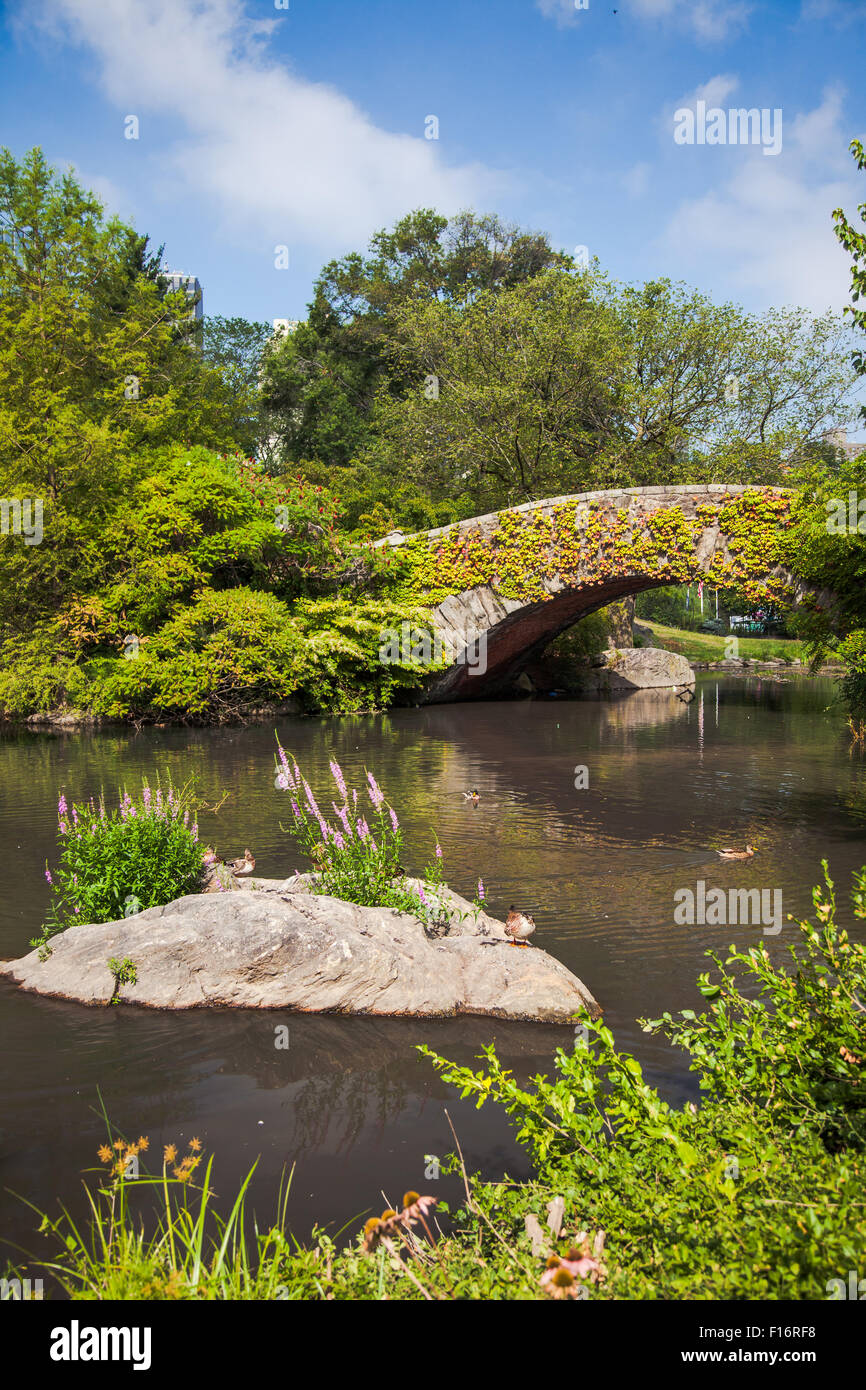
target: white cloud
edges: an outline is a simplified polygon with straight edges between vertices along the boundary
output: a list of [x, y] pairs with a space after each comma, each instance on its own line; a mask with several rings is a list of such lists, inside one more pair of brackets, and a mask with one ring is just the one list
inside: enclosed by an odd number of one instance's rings
[[[631, 14], [648, 22], [665, 22], [694, 35], [699, 41], [709, 43], [722, 42], [740, 31], [746, 24], [751, 7], [742, 0], [620, 0], [618, 7], [622, 19]], [[585, 21], [593, 8], [601, 8], [601, 0], [591, 0], [587, 10], [576, 10], [575, 0], [536, 0], [537, 7], [545, 17], [553, 19], [560, 27], [573, 25], [581, 20]]]
[[734, 74], [718, 74], [709, 79], [706, 83], [700, 85], [690, 93], [680, 98], [675, 104], [676, 108], [683, 107], [694, 108], [697, 100], [703, 100], [709, 108], [722, 106], [726, 99], [739, 87], [739, 80]]
[[[49, 26], [96, 54], [102, 88], [121, 114], [135, 113], [141, 118], [141, 153], [155, 154], [159, 176], [186, 199], [201, 199], [235, 234], [299, 246], [343, 246], [366, 239], [372, 230], [422, 204], [447, 212], [494, 197], [504, 181], [479, 165], [448, 166], [442, 154], [447, 128], [441, 143], [423, 138], [426, 110], [419, 109], [417, 136], [384, 131], [334, 86], [307, 81], [267, 56], [267, 39], [278, 20], [252, 21], [239, 0], [55, 0], [48, 19], [33, 6], [21, 11], [22, 24]], [[147, 151], [148, 127], [165, 129], [166, 117], [178, 133], [163, 151]]]
[[[795, 303], [817, 311], [849, 302], [850, 261], [834, 235], [831, 213], [839, 205], [856, 218], [856, 205], [863, 200], [862, 177], [846, 152], [850, 134], [842, 124], [842, 94], [835, 88], [826, 91], [819, 107], [784, 122], [782, 154], [772, 160], [762, 158], [760, 149], [743, 145], [727, 151], [711, 148], [679, 151], [687, 157], [700, 158], [716, 187], [702, 196], [684, 200], [671, 217], [661, 242], [687, 276], [693, 266], [705, 271], [708, 259], [714, 261], [721, 278], [765, 303]], [[726, 158], [730, 177], [718, 180], [719, 157]]]

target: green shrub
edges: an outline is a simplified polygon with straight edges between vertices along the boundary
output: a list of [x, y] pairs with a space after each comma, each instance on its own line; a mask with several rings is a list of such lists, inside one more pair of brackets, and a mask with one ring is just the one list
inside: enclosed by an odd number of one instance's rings
[[30, 943], [45, 948], [50, 938], [74, 924], [113, 921], [157, 905], [163, 905], [184, 894], [199, 891], [203, 881], [202, 849], [199, 843], [194, 801], [188, 789], [157, 788], [154, 792], [145, 781], [141, 793], [134, 799], [125, 790], [117, 808], [107, 812], [104, 800], [68, 805], [64, 795], [58, 799], [59, 861], [53, 871], [46, 867], [45, 875], [52, 889], [52, 901], [41, 937]]
[[[592, 1296], [635, 1298], [822, 1298], [861, 1261], [866, 1224], [863, 1205], [866, 1032], [866, 950], [836, 924], [836, 899], [825, 867], [825, 885], [813, 893], [818, 926], [802, 921], [788, 970], [772, 964], [765, 949], [731, 950], [715, 982], [704, 974], [698, 982], [710, 1008], [700, 1016], [690, 1010], [643, 1024], [646, 1032], [662, 1032], [688, 1052], [705, 1094], [702, 1104], [674, 1107], [645, 1082], [637, 1060], [616, 1050], [609, 1028], [587, 1020], [577, 1026], [574, 1051], [558, 1050], [555, 1079], [537, 1075], [526, 1089], [501, 1067], [493, 1047], [486, 1048], [483, 1070], [459, 1066], [422, 1047], [444, 1078], [482, 1106], [489, 1100], [505, 1107], [534, 1163], [536, 1178], [530, 1184], [474, 1186], [473, 1202], [520, 1246], [524, 1215], [543, 1210], [546, 1193], [565, 1199], [565, 1238], [604, 1230], [606, 1276]], [[866, 918], [866, 870], [856, 874], [852, 899], [855, 917]], [[743, 967], [742, 985], [730, 971], [731, 966]]]

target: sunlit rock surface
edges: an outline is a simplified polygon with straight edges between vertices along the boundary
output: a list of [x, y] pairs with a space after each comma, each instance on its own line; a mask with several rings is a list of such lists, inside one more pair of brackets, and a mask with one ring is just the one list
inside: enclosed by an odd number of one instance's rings
[[431, 937], [415, 917], [386, 908], [362, 907], [308, 892], [309, 881], [301, 877], [285, 880], [246, 880], [241, 891], [191, 895], [116, 922], [72, 927], [53, 939], [49, 959], [40, 962], [37, 952], [0, 966], [0, 970], [27, 989], [92, 1005], [109, 1004], [116, 990], [108, 959], [133, 961], [138, 981], [119, 986], [120, 1001], [158, 1008], [183, 1009], [212, 1006], [428, 1017], [468, 1014], [565, 1024], [583, 1007], [596, 1017], [601, 1010], [586, 986], [561, 963], [537, 947], [515, 948], [505, 934], [504, 925], [448, 891], [449, 920], [443, 936]]

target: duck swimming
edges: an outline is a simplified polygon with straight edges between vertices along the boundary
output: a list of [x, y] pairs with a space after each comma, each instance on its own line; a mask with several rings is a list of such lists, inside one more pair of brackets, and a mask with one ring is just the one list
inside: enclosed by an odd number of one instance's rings
[[741, 860], [753, 857], [756, 852], [752, 845], [747, 845], [745, 850], [725, 849], [716, 851], [720, 858], [728, 860]]
[[477, 804], [480, 798], [477, 788], [472, 790], [463, 792], [464, 799], [470, 800], [473, 804]]
[[525, 947], [528, 943], [527, 938], [537, 929], [532, 916], [516, 911], [513, 904], [509, 911], [505, 926], [505, 931], [512, 939], [512, 946], [520, 945]]

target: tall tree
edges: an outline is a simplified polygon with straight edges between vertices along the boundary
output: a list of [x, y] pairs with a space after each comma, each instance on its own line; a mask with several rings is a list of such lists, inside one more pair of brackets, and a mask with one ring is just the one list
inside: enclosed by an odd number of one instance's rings
[[249, 455], [262, 453], [271, 429], [261, 403], [261, 383], [264, 356], [274, 337], [271, 325], [262, 321], [251, 322], [241, 317], [214, 316], [205, 316], [202, 328], [202, 351], [204, 360], [221, 373], [228, 395], [232, 398], [236, 439]]
[[419, 383], [399, 397], [380, 390], [374, 419], [380, 438], [370, 450], [386, 473], [413, 476], [436, 497], [471, 493], [479, 509], [594, 488], [654, 484], [678, 480], [782, 481], [786, 466], [825, 420], [835, 420], [853, 379], [840, 351], [841, 324], [830, 315], [814, 321], [800, 311], [785, 311], [754, 320], [732, 305], [717, 305], [699, 293], [660, 280], [638, 288], [615, 286], [595, 269], [580, 274], [556, 267], [511, 287], [482, 292], [465, 301], [412, 297], [395, 312], [395, 351], [402, 355], [405, 376]]
[[59, 602], [86, 576], [90, 583], [102, 564], [101, 536], [105, 520], [123, 496], [148, 449], [174, 439], [225, 447], [233, 441], [233, 420], [220, 373], [203, 362], [192, 346], [192, 326], [184, 292], [165, 295], [146, 241], [115, 218], [106, 219], [100, 200], [82, 188], [71, 171], [59, 176], [36, 148], [19, 164], [8, 150], [0, 151], [0, 492], [5, 498], [37, 498], [44, 514], [42, 538], [32, 543], [8, 534], [0, 542], [0, 621], [27, 625], [31, 612]]
[[333, 466], [346, 464], [370, 442], [370, 415], [378, 389], [399, 395], [413, 380], [411, 368], [394, 362], [390, 352], [396, 314], [408, 300], [464, 303], [477, 295], [527, 281], [549, 266], [568, 264], [568, 258], [555, 251], [544, 236], [525, 232], [493, 215], [482, 216], [466, 211], [449, 220], [430, 209], [418, 209], [372, 237], [366, 258], [357, 252], [326, 264], [316, 282], [307, 320], [266, 360], [264, 398], [277, 422], [287, 460], [318, 459]]

